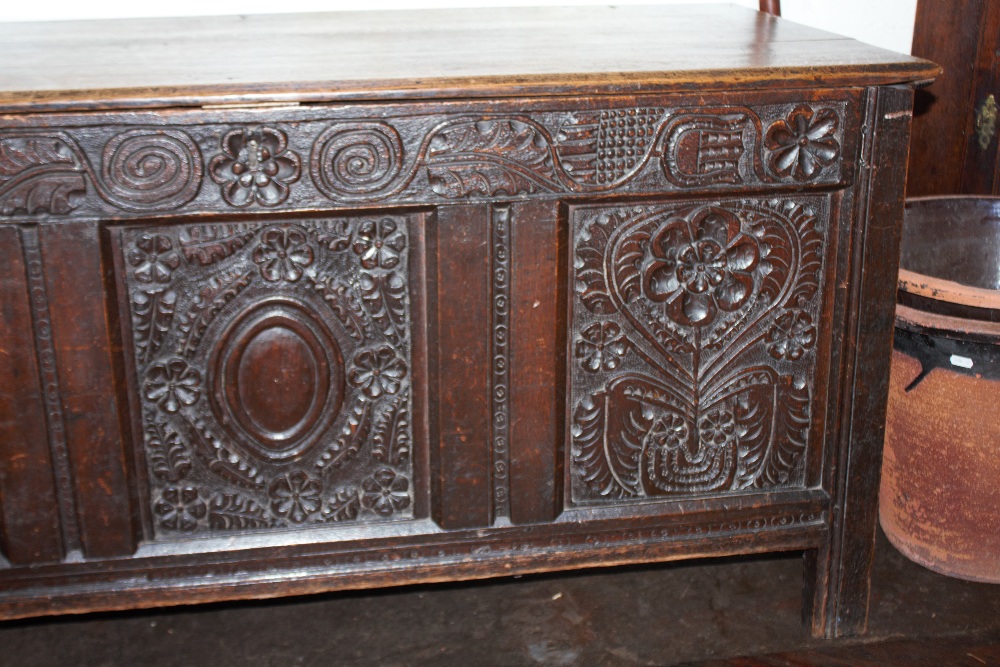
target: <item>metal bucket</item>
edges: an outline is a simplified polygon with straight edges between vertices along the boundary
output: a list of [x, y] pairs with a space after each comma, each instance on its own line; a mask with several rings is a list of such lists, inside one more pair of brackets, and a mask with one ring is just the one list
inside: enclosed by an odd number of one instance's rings
[[908, 558], [936, 572], [974, 581], [1000, 583], [1000, 198], [956, 196], [912, 199], [907, 202], [904, 227], [880, 501], [880, 522], [889, 540]]

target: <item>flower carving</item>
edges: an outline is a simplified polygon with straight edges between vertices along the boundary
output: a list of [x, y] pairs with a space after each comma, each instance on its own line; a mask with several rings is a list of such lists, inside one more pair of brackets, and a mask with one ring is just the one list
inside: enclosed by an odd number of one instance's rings
[[810, 107], [803, 105], [794, 109], [786, 120], [778, 120], [768, 129], [765, 139], [765, 146], [771, 153], [770, 164], [775, 173], [783, 177], [790, 176], [798, 181], [806, 181], [818, 176], [822, 169], [833, 163], [840, 156], [840, 146], [834, 136], [838, 126], [838, 118], [834, 110], [824, 109], [814, 112]]
[[314, 255], [304, 232], [297, 227], [283, 228], [274, 227], [266, 230], [261, 236], [261, 244], [254, 250], [253, 261], [260, 266], [261, 275], [268, 281], [273, 282], [284, 280], [295, 282], [303, 275], [303, 269], [313, 264]]
[[280, 476], [270, 484], [268, 491], [271, 502], [271, 508], [275, 515], [297, 524], [305, 522], [309, 516], [320, 509], [322, 502], [322, 485], [320, 481], [311, 477], [301, 470], [296, 470]]
[[689, 432], [688, 425], [682, 417], [672, 414], [664, 414], [656, 418], [645, 437], [647, 444], [664, 451], [673, 451], [689, 444]]
[[127, 256], [127, 261], [135, 269], [134, 276], [138, 282], [168, 283], [174, 270], [180, 266], [180, 256], [174, 251], [172, 242], [170, 238], [162, 235], [147, 235], [141, 236]]
[[156, 402], [161, 409], [168, 413], [176, 413], [183, 406], [193, 405], [198, 399], [200, 395], [201, 378], [197, 370], [190, 368], [187, 362], [179, 358], [175, 358], [164, 362], [158, 363], [149, 369], [144, 389], [145, 396], [148, 400]]
[[732, 440], [736, 433], [735, 417], [731, 411], [719, 408], [711, 410], [703, 416], [699, 426], [701, 444], [711, 449], [717, 449], [722, 447]]
[[163, 489], [160, 499], [153, 508], [155, 512], [160, 518], [161, 525], [168, 529], [175, 530], [190, 531], [196, 528], [199, 520], [205, 516], [207, 512], [206, 506], [197, 489], [190, 487], [179, 488], [171, 486]]
[[584, 368], [594, 373], [602, 368], [609, 371], [618, 367], [627, 349], [627, 340], [616, 323], [608, 321], [591, 325], [581, 333], [581, 338], [577, 340], [575, 355], [581, 362]]
[[362, 267], [366, 269], [392, 269], [398, 266], [400, 254], [405, 248], [405, 237], [398, 229], [397, 222], [390, 218], [384, 218], [380, 220], [365, 220], [359, 226], [353, 247], [354, 252], [359, 256]]
[[768, 346], [768, 352], [777, 359], [797, 360], [802, 357], [805, 351], [812, 347], [816, 339], [816, 330], [808, 313], [803, 311], [787, 311], [776, 319], [767, 336]]
[[399, 390], [401, 381], [406, 375], [406, 365], [390, 346], [382, 346], [374, 350], [366, 350], [359, 353], [354, 360], [354, 365], [349, 374], [349, 381], [354, 385], [360, 387], [365, 394], [373, 399], [385, 394], [394, 394]]
[[384, 468], [374, 473], [372, 477], [368, 478], [362, 483], [363, 497], [365, 505], [377, 514], [384, 516], [390, 516], [396, 512], [408, 507], [410, 503], [408, 479], [396, 474], [392, 469]]
[[742, 232], [740, 220], [735, 214], [720, 208], [708, 207], [697, 210], [687, 218], [671, 218], [661, 225], [651, 238], [643, 268], [643, 290], [651, 301], [664, 303], [668, 316], [680, 325], [701, 326], [711, 324], [720, 310], [730, 312], [737, 310], [748, 301], [754, 286], [752, 271], [757, 267], [760, 255], [756, 239]]
[[221, 139], [222, 153], [214, 157], [209, 166], [209, 171], [213, 180], [222, 186], [221, 191], [224, 199], [231, 205], [241, 207], [256, 201], [263, 206], [275, 206], [285, 201], [290, 194], [290, 184], [298, 180], [301, 169], [301, 161], [297, 154], [287, 149], [287, 139], [284, 133], [271, 127], [233, 129]]

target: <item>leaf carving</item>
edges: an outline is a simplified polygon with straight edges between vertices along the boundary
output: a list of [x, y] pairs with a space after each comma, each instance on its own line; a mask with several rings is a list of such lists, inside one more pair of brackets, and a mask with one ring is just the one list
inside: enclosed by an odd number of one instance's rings
[[361, 272], [359, 279], [360, 291], [369, 314], [389, 339], [397, 343], [403, 340], [405, 334], [406, 310], [406, 285], [401, 275], [395, 271], [381, 273]]
[[264, 509], [254, 501], [237, 494], [217, 494], [211, 498], [209, 505], [208, 516], [210, 527], [217, 530], [237, 530], [257, 528], [265, 528], [271, 526], [271, 521]]
[[137, 291], [134, 296], [133, 303], [133, 325], [135, 333], [136, 347], [136, 353], [140, 363], [145, 364], [158, 352], [169, 329], [172, 322], [176, 304], [177, 294], [172, 290], [151, 292], [147, 291]]
[[342, 251], [350, 247], [350, 242], [352, 231], [351, 221], [346, 219], [339, 218], [335, 219], [322, 221], [315, 227], [311, 228], [314, 232], [317, 242], [323, 245], [330, 250], [337, 252]]
[[585, 307], [592, 312], [599, 314], [615, 312], [609, 293], [609, 289], [605, 274], [605, 256], [611, 236], [624, 219], [614, 212], [601, 215], [589, 225], [582, 240], [577, 244], [575, 263], [576, 274], [575, 289]]
[[178, 349], [178, 354], [189, 356], [195, 352], [208, 327], [224, 306], [235, 298], [251, 283], [253, 272], [241, 273], [237, 270], [212, 277], [183, 317], [178, 327], [184, 335]]
[[312, 283], [313, 287], [321, 296], [347, 331], [351, 338], [360, 343], [364, 342], [371, 327], [371, 321], [359, 302], [359, 298], [354, 289], [334, 276], [317, 277], [306, 273], [306, 279]]
[[65, 141], [56, 137], [33, 136], [17, 137], [9, 136], [0, 139], [0, 214], [11, 215], [19, 211], [32, 215], [43, 211], [55, 214], [66, 214], [78, 206], [78, 196], [86, 192], [85, 175], [73, 148]]
[[789, 300], [800, 307], [806, 305], [808, 301], [814, 297], [819, 290], [822, 267], [823, 236], [817, 228], [817, 220], [814, 214], [799, 207], [793, 217], [793, 221], [798, 229], [801, 259], [799, 263], [797, 280]]
[[373, 441], [373, 456], [376, 460], [396, 465], [402, 465], [409, 455], [410, 447], [408, 428], [408, 392], [401, 392], [382, 416], [375, 427]]
[[792, 474], [797, 470], [799, 461], [807, 445], [810, 421], [809, 406], [809, 393], [806, 387], [795, 387], [790, 377], [787, 382], [778, 388], [778, 408], [772, 447], [761, 474], [757, 479], [756, 486], [784, 486], [790, 482]]
[[359, 452], [361, 448], [367, 440], [371, 429], [372, 413], [372, 407], [370, 402], [363, 400], [359, 400], [357, 405], [355, 405], [339, 437], [327, 447], [316, 462], [315, 467], [320, 472], [338, 468]]
[[633, 301], [641, 296], [641, 283], [640, 266], [645, 254], [645, 248], [651, 236], [649, 227], [643, 226], [622, 240], [617, 246], [614, 261], [615, 282], [622, 297], [626, 303]]
[[761, 298], [772, 304], [776, 302], [785, 288], [793, 268], [794, 256], [794, 249], [784, 227], [773, 222], [770, 217], [754, 212], [754, 225], [760, 224], [758, 236], [762, 247], [767, 249], [761, 261], [761, 267], [763, 275], [760, 290]]
[[328, 509], [324, 512], [323, 516], [326, 521], [340, 522], [343, 521], [352, 521], [356, 519], [359, 513], [361, 505], [360, 497], [358, 491], [354, 489], [349, 488], [340, 490], [335, 493], [334, 497], [329, 503]]
[[176, 483], [186, 476], [191, 467], [190, 455], [187, 447], [178, 434], [169, 428], [165, 422], [146, 424], [146, 442], [150, 465], [155, 476], [170, 483]]
[[[576, 410], [572, 427], [573, 445], [572, 453], [574, 461], [580, 468], [584, 481], [596, 492], [602, 496], [620, 498], [636, 495], [638, 459], [635, 463], [635, 470], [631, 470], [629, 459], [635, 444], [631, 439], [623, 443], [623, 447], [616, 452], [616, 444], [609, 443], [608, 432], [607, 395], [602, 392], [593, 396], [583, 399]], [[614, 470], [617, 466], [624, 474], [624, 478]]]
[[739, 467], [736, 484], [738, 488], [787, 486], [796, 470], [807, 443], [810, 419], [808, 389], [794, 387], [792, 377], [784, 376], [776, 384], [754, 384], [738, 394], [735, 407], [735, 417], [739, 432]]
[[428, 176], [432, 190], [439, 195], [451, 199], [463, 198], [477, 195], [485, 197], [506, 195], [511, 196], [524, 193], [531, 194], [543, 189], [536, 180], [514, 168], [499, 165], [470, 163], [451, 163], [444, 165], [428, 166]]
[[628, 490], [630, 495], [641, 495], [641, 465], [645, 436], [649, 426], [648, 420], [643, 419], [642, 408], [641, 404], [635, 404], [628, 412], [618, 432], [618, 438], [607, 445], [607, 453], [611, 466], [622, 486]]
[[461, 122], [438, 131], [431, 140], [428, 151], [428, 176], [431, 187], [437, 194], [450, 198], [459, 198], [477, 194], [487, 196], [502, 194], [511, 195], [558, 189], [550, 144], [545, 132], [532, 124], [512, 119], [498, 119]]
[[59, 171], [51, 170], [31, 177], [20, 179], [5, 186], [0, 186], [0, 214], [11, 215], [24, 210], [29, 216], [43, 211], [61, 215], [67, 214], [78, 206], [77, 196], [86, 192], [86, 182], [82, 173], [71, 171]]
[[772, 438], [773, 406], [773, 386], [765, 385], [750, 386], [744, 391], [737, 395], [734, 408], [735, 421], [739, 430], [738, 451], [738, 468], [736, 476], [736, 484], [738, 488], [746, 488], [752, 485], [759, 475], [767, 459]]
[[262, 223], [234, 223], [232, 224], [220, 224], [198, 225], [184, 228], [180, 240], [182, 251], [187, 260], [203, 266], [207, 266], [227, 258], [240, 249], [253, 237]]

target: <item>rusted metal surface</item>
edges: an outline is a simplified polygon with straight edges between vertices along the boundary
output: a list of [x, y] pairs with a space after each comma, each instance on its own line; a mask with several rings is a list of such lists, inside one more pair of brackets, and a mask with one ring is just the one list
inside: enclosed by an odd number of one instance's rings
[[[1000, 583], [1000, 462], [1000, 414], [1000, 327], [993, 304], [1000, 301], [996, 283], [1000, 268], [996, 250], [1000, 243], [1000, 199], [950, 198], [910, 200], [907, 210], [895, 335], [880, 503], [880, 522], [890, 541], [910, 559], [940, 573], [976, 581]], [[963, 244], [967, 250], [964, 260], [960, 249]]]

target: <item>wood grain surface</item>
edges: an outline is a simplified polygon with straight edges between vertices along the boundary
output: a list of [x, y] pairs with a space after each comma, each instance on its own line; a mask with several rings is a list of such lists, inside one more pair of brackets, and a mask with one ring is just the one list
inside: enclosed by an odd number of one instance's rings
[[931, 63], [740, 8], [711, 6], [535, 8], [338, 13], [0, 24], [0, 110], [173, 106], [229, 103], [391, 99], [563, 94], [572, 89], [596, 94], [760, 87], [777, 80], [799, 87], [893, 83], [934, 78], [939, 69]]

